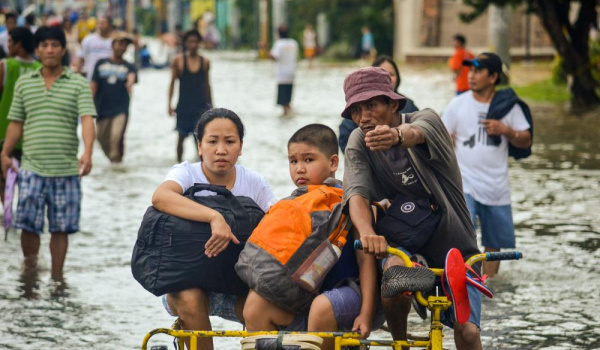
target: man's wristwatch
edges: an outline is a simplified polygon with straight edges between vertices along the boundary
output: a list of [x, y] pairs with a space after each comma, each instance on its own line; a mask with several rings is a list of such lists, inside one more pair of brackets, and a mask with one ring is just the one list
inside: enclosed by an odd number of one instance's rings
[[394, 128], [398, 133], [399, 140], [397, 144], [397, 146], [401, 146], [403, 144], [404, 140], [404, 136], [402, 130], [401, 131], [400, 127], [395, 127], [397, 128]]

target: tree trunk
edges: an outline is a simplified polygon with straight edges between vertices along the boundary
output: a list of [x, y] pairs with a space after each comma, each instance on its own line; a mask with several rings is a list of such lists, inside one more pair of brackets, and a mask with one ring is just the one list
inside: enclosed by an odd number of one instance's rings
[[573, 107], [584, 107], [598, 104], [600, 100], [595, 91], [597, 84], [592, 75], [589, 57], [589, 26], [596, 17], [595, 0], [582, 0], [578, 17], [573, 27], [569, 21], [568, 15], [570, 7], [570, 1], [536, 0], [537, 5], [537, 12], [556, 49], [564, 60], [564, 68], [566, 72], [572, 79], [571, 90]]
[[511, 64], [510, 47], [511, 29], [510, 31], [511, 21], [511, 9], [508, 5], [502, 6], [492, 4], [489, 6], [488, 17], [489, 19], [488, 42], [491, 47], [493, 52], [496, 52], [501, 59], [504, 66], [502, 74], [500, 76], [502, 84], [510, 84], [510, 68]]

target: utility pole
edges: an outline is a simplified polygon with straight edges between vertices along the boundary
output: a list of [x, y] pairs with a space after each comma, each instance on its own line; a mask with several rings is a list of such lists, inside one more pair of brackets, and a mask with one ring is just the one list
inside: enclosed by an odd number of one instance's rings
[[268, 57], [267, 53], [268, 45], [268, 34], [269, 30], [268, 25], [268, 0], [259, 0], [259, 58], [264, 59]]
[[489, 38], [489, 42], [492, 51], [496, 52], [503, 62], [503, 75], [500, 80], [502, 84], [509, 84], [511, 59], [509, 50], [510, 46], [511, 32], [510, 28], [511, 20], [511, 9], [507, 6], [489, 5], [489, 30], [488, 34]]
[[135, 25], [134, 4], [135, 0], [127, 0], [126, 5], [126, 30], [128, 33], [132, 33], [135, 27]]
[[174, 33], [175, 31], [175, 27], [177, 24], [181, 24], [181, 16], [180, 18], [181, 10], [181, 1], [172, 0], [167, 2], [167, 14], [168, 28], [169, 32]]

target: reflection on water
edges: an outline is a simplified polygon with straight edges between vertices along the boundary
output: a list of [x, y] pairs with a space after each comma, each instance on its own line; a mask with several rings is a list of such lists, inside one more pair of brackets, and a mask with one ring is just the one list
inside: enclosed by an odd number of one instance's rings
[[[0, 349], [40, 348], [45, 349], [137, 349], [147, 331], [170, 326], [174, 320], [162, 308], [160, 300], [141, 288], [132, 278], [129, 265], [139, 223], [154, 190], [175, 160], [174, 120], [166, 115], [168, 71], [143, 71], [135, 89], [124, 165], [111, 166], [96, 149], [92, 174], [81, 181], [84, 191], [81, 232], [71, 237], [65, 270], [66, 281], [55, 281], [50, 278], [47, 234], [42, 237], [40, 267], [33, 273], [23, 273], [18, 233], [12, 231], [7, 242], [0, 242]], [[599, 301], [600, 224], [596, 210], [600, 205], [600, 162], [599, 129], [593, 116], [568, 116], [558, 107], [536, 107], [533, 111], [536, 124], [534, 155], [528, 159], [510, 163], [513, 207], [519, 249], [525, 253], [525, 260], [502, 263], [500, 276], [489, 283], [495, 294], [494, 300], [484, 300], [482, 340], [486, 349], [598, 349], [600, 317], [597, 311]], [[307, 123], [320, 122], [337, 129], [344, 104], [342, 81], [354, 67], [333, 65], [310, 70], [301, 66], [294, 91], [294, 115], [284, 118], [275, 103], [276, 89], [271, 62], [249, 62], [249, 56], [228, 53], [214, 56], [211, 76], [215, 105], [239, 112], [248, 130], [240, 163], [264, 173], [279, 198], [289, 194], [294, 187], [289, 178], [285, 145], [293, 132]], [[429, 106], [440, 112], [452, 97], [452, 85], [446, 72], [403, 67], [402, 91], [422, 107]], [[427, 333], [427, 324], [411, 313], [410, 332], [418, 334]], [[239, 339], [221, 339], [216, 342], [216, 349], [239, 349]], [[239, 325], [214, 318], [214, 329], [242, 329]], [[192, 138], [186, 144], [185, 159], [195, 161]], [[169, 337], [156, 337], [155, 344], [173, 345]], [[445, 346], [454, 349], [451, 332], [446, 332]], [[385, 332], [376, 332], [373, 337], [386, 338]]]
[[25, 299], [37, 299], [39, 296], [39, 273], [38, 269], [26, 269], [22, 272], [19, 280], [20, 284], [19, 286], [22, 292], [21, 297]]

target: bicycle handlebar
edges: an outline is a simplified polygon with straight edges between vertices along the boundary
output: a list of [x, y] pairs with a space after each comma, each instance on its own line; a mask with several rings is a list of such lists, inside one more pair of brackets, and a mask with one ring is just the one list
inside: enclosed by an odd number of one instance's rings
[[361, 250], [363, 249], [362, 244], [360, 240], [355, 240], [354, 243], [354, 249], [358, 249]]
[[521, 259], [523, 256], [522, 252], [516, 251], [509, 251], [505, 252], [487, 252], [485, 253], [486, 259], [484, 260], [489, 261], [512, 260], [517, 260]]
[[[468, 265], [472, 265], [477, 262], [482, 260], [489, 261], [512, 260], [518, 260], [522, 258], [523, 254], [518, 251], [508, 251], [504, 252], [487, 252], [483, 254], [478, 254], [473, 256], [467, 260]], [[360, 240], [354, 240], [354, 248], [363, 250], [362, 244]], [[388, 246], [388, 252], [397, 255], [404, 252], [399, 251]], [[406, 258], [408, 259], [408, 255]]]

